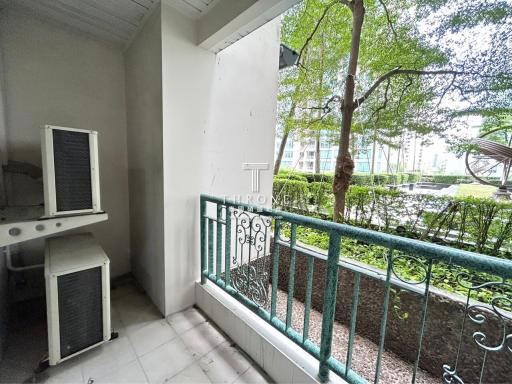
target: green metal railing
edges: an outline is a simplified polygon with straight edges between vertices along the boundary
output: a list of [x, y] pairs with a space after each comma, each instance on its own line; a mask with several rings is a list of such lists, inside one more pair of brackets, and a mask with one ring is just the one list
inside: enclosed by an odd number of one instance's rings
[[[439, 368], [439, 372], [445, 383], [465, 383], [457, 368], [462, 352], [464, 329], [470, 321], [481, 324], [487, 319], [474, 311], [480, 310], [497, 316], [503, 326], [503, 336], [496, 345], [487, 345], [485, 333], [475, 332], [471, 335], [483, 354], [479, 380], [484, 383], [484, 369], [488, 355], [499, 351], [512, 352], [512, 319], [508, 311], [512, 306], [512, 287], [508, 280], [512, 278], [512, 262], [505, 260], [369, 230], [228, 200], [203, 194], [200, 199], [201, 275], [202, 284], [210, 280], [248, 307], [319, 361], [318, 379], [325, 383], [331, 370], [350, 383], [367, 383], [365, 379], [353, 369], [353, 357], [358, 309], [360, 305], [361, 278], [370, 278], [383, 284], [384, 292], [373, 383], [379, 383], [386, 337], [391, 292], [396, 287], [420, 295], [422, 303], [417, 334], [417, 351], [413, 361], [411, 383], [416, 382], [423, 348], [425, 327], [427, 319], [433, 265], [443, 263], [463, 270], [457, 277], [457, 281], [465, 288], [467, 293], [456, 360]], [[339, 258], [343, 255], [342, 238], [386, 249], [386, 270], [381, 272]], [[337, 295], [350, 295], [351, 299], [348, 342], [344, 361], [336, 360], [331, 354]], [[312, 305], [313, 275], [315, 262], [325, 263], [325, 268], [321, 336], [319, 344], [312, 341], [309, 334]], [[304, 320], [302, 329], [297, 330], [292, 325], [297, 257], [306, 257]], [[280, 262], [282, 258], [281, 251], [285, 247], [288, 251], [289, 263], [285, 320], [278, 319], [277, 312]], [[298, 228], [308, 228], [329, 235], [328, 255], [302, 245], [298, 240]], [[423, 272], [418, 280], [410, 281], [397, 274], [397, 265], [403, 260], [420, 266]], [[339, 270], [350, 270], [354, 277], [352, 292], [337, 292]], [[487, 304], [473, 302], [475, 291], [487, 289], [494, 293]], [[468, 274], [469, 269], [494, 278], [488, 281], [473, 282]]]

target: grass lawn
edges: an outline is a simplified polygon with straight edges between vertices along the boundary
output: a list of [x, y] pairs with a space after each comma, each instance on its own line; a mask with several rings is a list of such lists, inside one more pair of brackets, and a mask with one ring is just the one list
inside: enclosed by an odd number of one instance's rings
[[460, 184], [456, 194], [457, 197], [477, 197], [484, 198], [491, 197], [494, 192], [496, 192], [497, 188], [493, 186], [477, 184]]

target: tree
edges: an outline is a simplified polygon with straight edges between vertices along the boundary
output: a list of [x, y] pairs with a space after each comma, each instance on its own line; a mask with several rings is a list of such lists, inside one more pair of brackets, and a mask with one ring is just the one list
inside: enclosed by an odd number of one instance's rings
[[[332, 28], [331, 24], [318, 25], [317, 35], [310, 41], [298, 60], [298, 65], [281, 71], [280, 86], [278, 98], [278, 126], [281, 132], [281, 140], [274, 167], [274, 174], [278, 173], [289, 136], [293, 133], [300, 138], [316, 138], [316, 146], [317, 166], [319, 154], [318, 148], [321, 132], [336, 129], [340, 118], [334, 113], [326, 114], [322, 109], [314, 108], [313, 104], [318, 105], [327, 97], [334, 93], [337, 86], [339, 66], [347, 39], [340, 38], [341, 34], [336, 34], [336, 28]], [[291, 47], [302, 46], [323, 10], [322, 0], [307, 0], [290, 9], [285, 15], [281, 30], [281, 39], [283, 43]]]
[[[438, 98], [438, 107], [447, 95], [456, 93], [468, 104], [468, 108], [487, 109], [493, 104], [507, 107], [509, 102], [506, 98], [500, 98], [498, 102], [489, 103], [488, 96], [492, 94], [502, 95], [504, 90], [512, 89], [509, 63], [495, 64], [490, 50], [487, 56], [474, 58], [469, 51], [462, 59], [422, 35], [418, 29], [416, 8], [423, 12], [429, 9], [435, 12], [448, 10], [452, 12], [433, 34], [447, 35], [458, 29], [471, 28], [487, 22], [490, 14], [495, 24], [502, 25], [510, 14], [510, 7], [503, 1], [488, 1], [479, 6], [460, 4], [456, 7], [447, 0], [401, 0], [393, 2], [392, 7], [383, 0], [335, 0], [323, 3], [323, 9], [299, 53], [299, 66], [304, 64], [300, 59], [307, 51], [316, 34], [331, 12], [342, 7], [337, 24], [351, 27], [347, 33], [350, 42], [344, 66], [343, 92], [329, 97], [322, 108], [325, 112], [331, 110], [333, 103], [337, 105], [341, 113], [340, 140], [333, 185], [335, 199], [333, 220], [338, 221], [343, 219], [345, 204], [345, 196], [355, 166], [350, 154], [350, 140], [355, 111], [360, 109], [378, 95], [380, 106], [371, 113], [377, 115], [388, 108], [390, 97], [401, 102], [401, 95], [408, 93], [410, 85], [427, 79], [431, 92]], [[508, 42], [500, 37], [499, 41], [491, 44], [497, 51], [503, 51]], [[374, 60], [370, 60], [368, 55], [380, 49], [381, 54]], [[358, 69], [363, 75], [358, 77]]]

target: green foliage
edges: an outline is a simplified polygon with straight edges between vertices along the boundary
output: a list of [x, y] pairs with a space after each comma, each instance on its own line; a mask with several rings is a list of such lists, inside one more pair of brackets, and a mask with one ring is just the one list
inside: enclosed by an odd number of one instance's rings
[[468, 74], [460, 78], [457, 97], [465, 101], [465, 107], [459, 107], [458, 114], [463, 112], [488, 116], [511, 110], [512, 79], [509, 75], [512, 71], [512, 53], [509, 44], [512, 38], [512, 4], [505, 0], [481, 0], [477, 1], [455, 0], [417, 0], [418, 17], [429, 24], [429, 37], [438, 41], [437, 45], [441, 47], [449, 55], [452, 67], [459, 68]]
[[[462, 273], [466, 273], [481, 282], [495, 281], [497, 277], [481, 272], [476, 272], [465, 268], [443, 263], [434, 263], [432, 268], [431, 285], [438, 288], [466, 296], [468, 292], [457, 280], [457, 276]], [[387, 267], [388, 248], [364, 243], [351, 239], [343, 238], [341, 248], [341, 257], [351, 259], [385, 271]], [[421, 266], [426, 264], [426, 260], [418, 257], [411, 258], [402, 252], [395, 251], [393, 261], [394, 271], [401, 280], [412, 282], [419, 282], [424, 281], [426, 274], [425, 269]], [[300, 226], [297, 229], [297, 239], [300, 243], [325, 250], [329, 249], [329, 233]], [[471, 298], [487, 302], [497, 293], [492, 289], [482, 289], [472, 293]], [[409, 314], [401, 312], [400, 293], [396, 292], [393, 307], [403, 320], [407, 320]], [[284, 224], [281, 228], [281, 232], [284, 237], [290, 237], [290, 224]], [[497, 288], [504, 294], [511, 295], [510, 287]], [[503, 307], [508, 310], [512, 309]]]
[[424, 182], [436, 183], [443, 184], [453, 184], [470, 183], [474, 180], [471, 176], [465, 175], [423, 175], [422, 180]]
[[306, 181], [293, 180], [276, 178], [274, 179], [273, 196], [273, 202], [276, 207], [292, 207], [306, 212], [309, 204], [309, 183]]
[[[512, 203], [496, 201], [492, 199], [469, 197], [454, 197], [412, 194], [397, 190], [364, 184], [362, 185], [351, 185], [346, 195], [346, 205], [345, 218], [346, 222], [353, 225], [401, 235], [501, 257], [512, 259]], [[332, 214], [333, 204], [332, 186], [329, 182], [325, 182], [285, 179], [277, 177], [274, 181], [274, 206], [284, 209], [325, 218]]]
[[[359, 173], [353, 173], [351, 181], [351, 185], [380, 186], [384, 186], [390, 184], [397, 184], [414, 183], [419, 181], [422, 176], [418, 173], [379, 174]], [[308, 173], [290, 170], [281, 170], [274, 178], [285, 180], [307, 181], [308, 183], [320, 182], [332, 184], [334, 176], [332, 173], [323, 174], [323, 173], [315, 174], [317, 173]]]
[[305, 181], [309, 182], [309, 181], [306, 174], [304, 173], [297, 172], [284, 170], [280, 170], [280, 172], [274, 178], [286, 180]]
[[[472, 176], [466, 175], [421, 175], [421, 182], [426, 182], [444, 184], [469, 184], [475, 181]], [[488, 177], [483, 179], [492, 182], [499, 182], [499, 177]]]

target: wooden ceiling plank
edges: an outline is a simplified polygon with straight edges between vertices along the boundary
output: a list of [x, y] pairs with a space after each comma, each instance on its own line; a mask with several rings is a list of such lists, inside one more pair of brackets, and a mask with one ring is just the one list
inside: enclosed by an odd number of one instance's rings
[[106, 12], [110, 12], [118, 17], [128, 21], [134, 23], [138, 26], [140, 22], [144, 17], [147, 11], [144, 7], [142, 7], [130, 0], [124, 0], [121, 4], [119, 0], [81, 0], [87, 2], [96, 7], [100, 9], [104, 9]]
[[142, 7], [146, 8], [146, 10], [150, 10], [155, 2], [155, 0], [128, 0]]
[[99, 24], [103, 24], [108, 27], [123, 34], [128, 34], [133, 33], [138, 26], [108, 14], [103, 11], [92, 6], [81, 0], [52, 0], [52, 2], [55, 6], [74, 14], [85, 18], [91, 21]]
[[75, 31], [75, 33], [80, 33], [90, 38], [111, 44], [118, 46], [125, 46], [125, 41], [107, 32], [102, 31], [90, 26], [90, 25], [79, 20], [71, 20], [67, 17], [63, 17], [62, 13], [57, 11], [46, 9], [43, 10], [40, 6], [30, 8], [20, 5], [19, 8], [22, 12], [26, 12], [34, 15], [39, 18], [42, 18], [55, 25], [63, 27], [71, 31]]
[[119, 43], [125, 43], [130, 37], [126, 34], [119, 33], [103, 23], [99, 23], [92, 19], [68, 10], [55, 6], [55, 1], [51, 0], [39, 0], [35, 1], [27, 0], [17, 0], [17, 4], [26, 8], [34, 10], [38, 15], [51, 17], [55, 20], [84, 31], [90, 34], [105, 38], [107, 41]]

